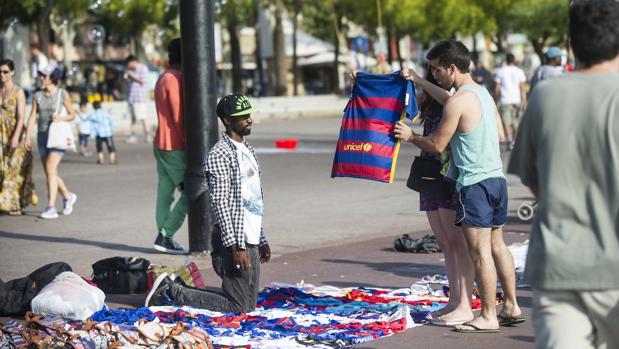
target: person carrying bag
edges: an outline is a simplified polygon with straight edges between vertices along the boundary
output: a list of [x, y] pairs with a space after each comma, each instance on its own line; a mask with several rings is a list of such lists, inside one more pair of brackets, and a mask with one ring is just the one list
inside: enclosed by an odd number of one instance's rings
[[[47, 148], [70, 150], [76, 151], [76, 147], [72, 130], [71, 125], [69, 121], [52, 121], [49, 127], [48, 131]], [[65, 109], [62, 105], [62, 89], [57, 96], [57, 100], [55, 109], [55, 113], [60, 116], [65, 115]]]
[[37, 139], [38, 153], [45, 171], [48, 190], [48, 204], [39, 217], [46, 219], [54, 219], [59, 217], [58, 212], [55, 207], [58, 194], [62, 196], [63, 207], [61, 213], [65, 215], [70, 215], [77, 198], [76, 194], [70, 191], [66, 184], [59, 174], [58, 168], [67, 148], [76, 150], [69, 122], [75, 118], [75, 114], [69, 94], [58, 86], [62, 77], [62, 71], [53, 64], [38, 70], [38, 78], [41, 84], [41, 90], [34, 93], [31, 111], [25, 136], [25, 148], [31, 150], [31, 141], [30, 137], [36, 121], [37, 125]]

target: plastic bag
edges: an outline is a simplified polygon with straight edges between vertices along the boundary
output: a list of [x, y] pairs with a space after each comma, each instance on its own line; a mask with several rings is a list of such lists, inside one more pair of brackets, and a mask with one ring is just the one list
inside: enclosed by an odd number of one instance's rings
[[104, 305], [105, 295], [101, 290], [89, 284], [78, 275], [72, 272], [63, 272], [57, 276], [51, 283], [44, 287], [32, 301], [31, 306], [33, 313], [44, 316], [53, 315], [61, 316], [66, 319], [75, 320], [85, 320], [90, 317], [93, 313], [102, 309]]

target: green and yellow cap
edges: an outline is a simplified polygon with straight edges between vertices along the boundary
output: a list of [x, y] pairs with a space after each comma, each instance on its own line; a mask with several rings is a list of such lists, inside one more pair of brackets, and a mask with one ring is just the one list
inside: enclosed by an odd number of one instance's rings
[[234, 94], [222, 97], [218, 103], [216, 112], [219, 117], [238, 116], [243, 116], [251, 114], [258, 111], [258, 109], [252, 107], [250, 101], [248, 97], [242, 94]]

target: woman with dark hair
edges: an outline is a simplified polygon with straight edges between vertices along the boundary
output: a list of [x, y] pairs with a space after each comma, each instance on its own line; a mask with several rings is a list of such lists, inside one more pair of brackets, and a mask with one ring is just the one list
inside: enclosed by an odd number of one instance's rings
[[[445, 200], [434, 199], [420, 193], [420, 210], [426, 212], [430, 226], [445, 257], [446, 270], [450, 288], [449, 301], [445, 307], [433, 313], [433, 323], [437, 325], [452, 326], [472, 320], [474, 316], [471, 307], [472, 286], [474, 275], [474, 270], [467, 247], [466, 241], [462, 229], [454, 224], [456, 214], [455, 210], [458, 204], [458, 195], [455, 189], [452, 197]], [[424, 127], [423, 136], [430, 136], [437, 130], [443, 116], [443, 105], [451, 95], [448, 91], [438, 85], [432, 73], [430, 65], [425, 79], [412, 70], [403, 74], [406, 79], [413, 80], [415, 84], [423, 89], [423, 93], [419, 97], [420, 117]], [[444, 162], [449, 160], [449, 146], [444, 152], [440, 154], [421, 151], [421, 156], [439, 159]]]
[[[58, 174], [58, 167], [64, 154], [65, 149], [47, 148], [48, 130], [52, 121], [71, 121], [75, 118], [75, 114], [70, 97], [66, 90], [57, 87], [63, 72], [53, 64], [38, 70], [38, 77], [41, 82], [41, 91], [36, 92], [34, 96], [26, 134], [26, 147], [30, 150], [30, 134], [37, 119], [37, 139], [39, 155], [43, 164], [47, 180], [48, 194], [48, 204], [40, 217], [46, 219], [58, 218], [58, 213], [55, 206], [58, 191], [64, 197], [62, 214], [67, 215], [72, 213], [74, 204], [77, 198], [76, 194], [69, 191], [62, 179]], [[62, 113], [63, 106], [67, 113]]]
[[26, 100], [24, 91], [13, 82], [14, 70], [14, 62], [8, 59], [1, 59], [0, 64], [0, 211], [7, 212], [11, 215], [21, 215], [22, 209], [29, 205], [36, 205], [38, 201], [32, 180], [32, 155], [22, 142], [22, 135]]

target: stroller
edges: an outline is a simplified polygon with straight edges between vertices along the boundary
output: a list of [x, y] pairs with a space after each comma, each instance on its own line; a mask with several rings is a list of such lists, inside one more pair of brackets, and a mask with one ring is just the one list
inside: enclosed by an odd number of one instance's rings
[[524, 202], [518, 207], [517, 211], [517, 215], [519, 219], [526, 222], [532, 219], [535, 213], [535, 210], [538, 204], [537, 200], [532, 202]]

